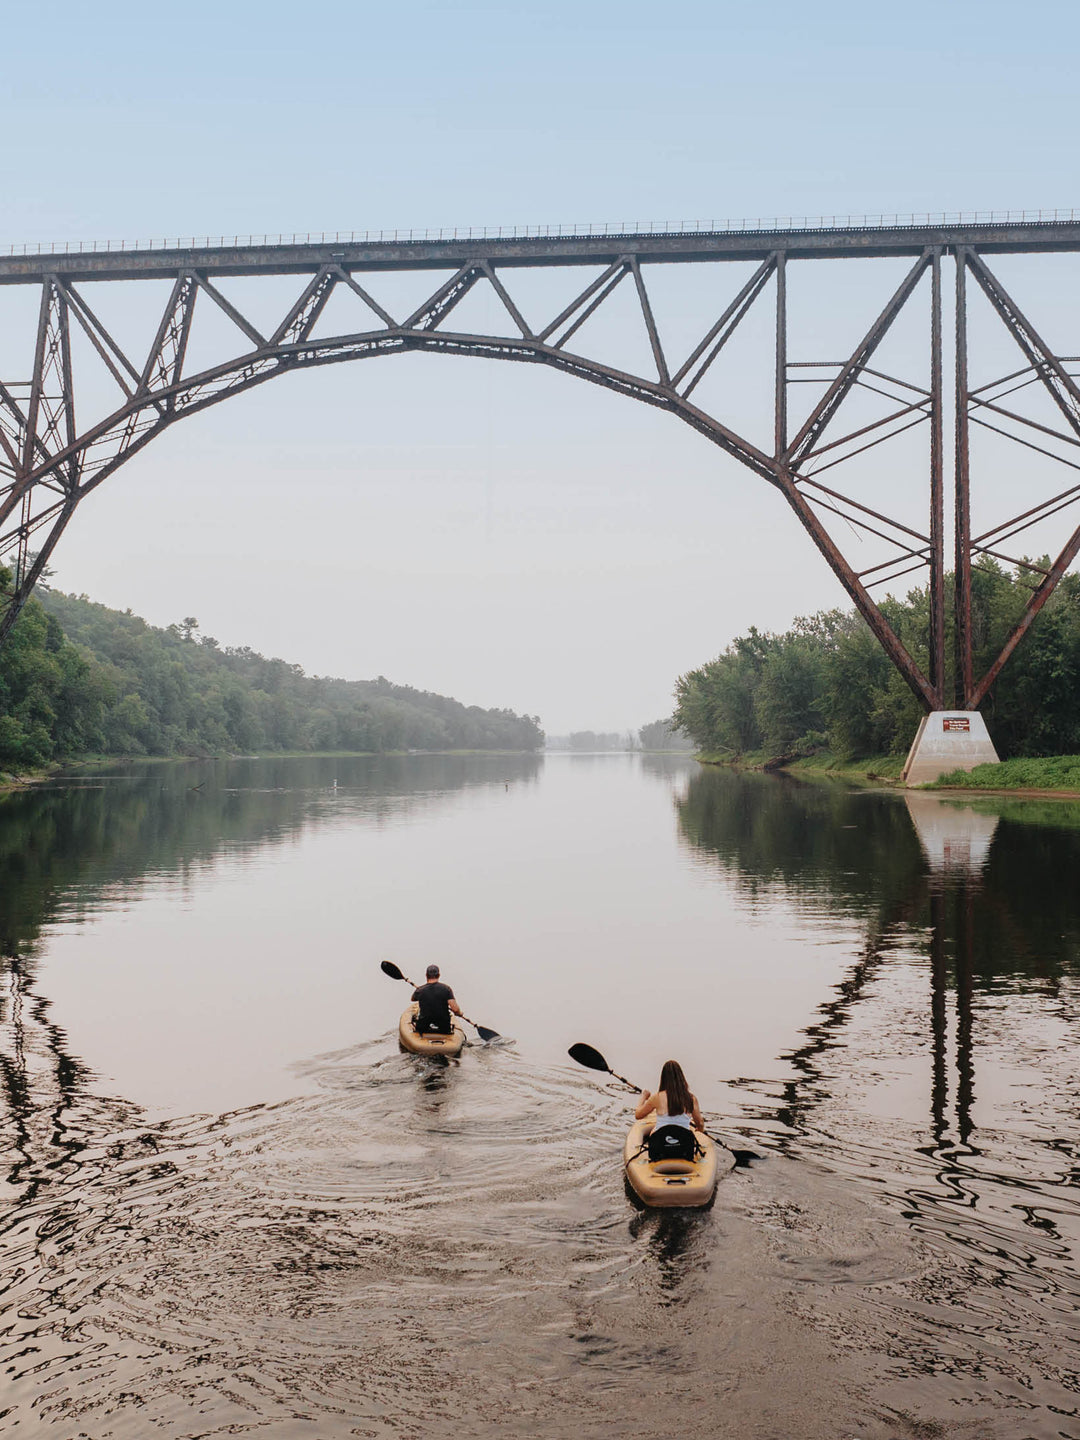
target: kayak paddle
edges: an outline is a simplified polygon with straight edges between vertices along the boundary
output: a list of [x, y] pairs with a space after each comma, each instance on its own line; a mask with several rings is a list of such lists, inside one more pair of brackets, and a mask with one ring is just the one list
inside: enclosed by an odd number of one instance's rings
[[[592, 1046], [584, 1043], [576, 1043], [569, 1048], [568, 1055], [578, 1063], [587, 1068], [600, 1071], [605, 1071], [636, 1093], [642, 1093], [642, 1089], [610, 1068], [602, 1054]], [[749, 1161], [762, 1158], [755, 1152], [731, 1147], [726, 1141], [706, 1130], [705, 1134], [732, 1153], [738, 1166], [745, 1166]]]
[[571, 1046], [568, 1053], [576, 1062], [588, 1068], [609, 1073], [636, 1093], [642, 1093], [641, 1088], [612, 1070], [601, 1053], [594, 1048], [584, 1043], [578, 1043]]
[[[383, 960], [380, 967], [390, 978], [404, 981], [417, 988], [409, 978], [391, 961]], [[461, 1018], [474, 1027], [483, 1041], [488, 1042], [501, 1038], [498, 1032], [480, 1025], [462, 1014]]]

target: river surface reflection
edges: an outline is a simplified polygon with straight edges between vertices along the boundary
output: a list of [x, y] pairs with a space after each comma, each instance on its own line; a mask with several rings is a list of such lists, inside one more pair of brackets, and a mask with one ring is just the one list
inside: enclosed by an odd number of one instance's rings
[[[412, 1436], [451, 1423], [462, 1436], [660, 1436], [689, 1413], [704, 1436], [754, 1437], [1080, 1437], [1080, 1206], [1077, 1202], [1080, 806], [1062, 801], [948, 800], [705, 770], [685, 758], [557, 755], [244, 760], [120, 767], [0, 798], [0, 1142], [5, 1156], [0, 1191], [0, 1433], [70, 1436]], [[628, 1203], [618, 1161], [631, 1098], [565, 1059], [573, 1040], [599, 1045], [615, 1068], [652, 1087], [662, 1059], [678, 1055], [715, 1127], [762, 1158], [730, 1174], [709, 1212], [639, 1213]], [[386, 957], [415, 977], [435, 957], [471, 1016], [511, 1038], [442, 1068], [398, 1052], [395, 1021], [408, 993], [378, 970]]]

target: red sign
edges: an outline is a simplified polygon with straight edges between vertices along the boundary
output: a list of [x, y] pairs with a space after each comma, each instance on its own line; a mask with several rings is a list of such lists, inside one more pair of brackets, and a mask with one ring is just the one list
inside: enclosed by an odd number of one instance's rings
[[946, 716], [943, 720], [943, 730], [947, 732], [970, 732], [970, 717], [964, 716]]

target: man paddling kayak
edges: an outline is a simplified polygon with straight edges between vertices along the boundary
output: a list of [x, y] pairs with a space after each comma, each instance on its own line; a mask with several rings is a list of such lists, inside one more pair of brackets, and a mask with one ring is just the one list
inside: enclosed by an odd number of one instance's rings
[[426, 983], [416, 988], [411, 998], [420, 1008], [414, 1022], [415, 1029], [421, 1034], [451, 1034], [453, 1030], [451, 1012], [459, 1017], [462, 1013], [456, 1001], [452, 988], [440, 982], [440, 967], [436, 964], [429, 964], [426, 969]]

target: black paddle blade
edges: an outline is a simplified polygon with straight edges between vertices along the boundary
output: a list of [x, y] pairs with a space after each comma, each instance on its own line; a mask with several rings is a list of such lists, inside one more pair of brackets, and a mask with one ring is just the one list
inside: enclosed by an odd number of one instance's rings
[[479, 1035], [480, 1039], [486, 1043], [501, 1038], [500, 1034], [489, 1028], [478, 1025], [472, 1022]]
[[590, 1045], [578, 1042], [570, 1047], [568, 1053], [576, 1062], [587, 1068], [611, 1073], [606, 1061], [600, 1053]]
[[392, 962], [385, 960], [381, 962], [381, 970], [392, 979], [401, 980], [405, 978], [399, 968]]

